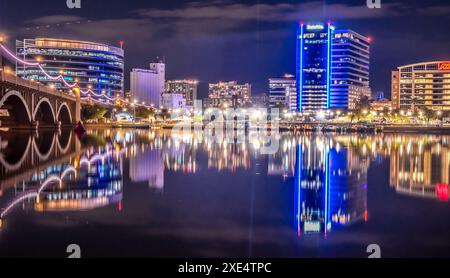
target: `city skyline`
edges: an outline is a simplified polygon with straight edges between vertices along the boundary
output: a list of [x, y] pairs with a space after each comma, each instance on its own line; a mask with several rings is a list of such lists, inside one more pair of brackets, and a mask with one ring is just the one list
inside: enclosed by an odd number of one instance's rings
[[[0, 256], [7, 258], [150, 258], [144, 269], [207, 276], [226, 273], [279, 274], [286, 269], [291, 273], [306, 266], [315, 272], [360, 269], [368, 265], [342, 261], [326, 266], [328, 260], [311, 264], [313, 258], [449, 258], [450, 174], [450, 59], [448, 30], [450, 0], [169, 0], [42, 0], [0, 0]], [[394, 263], [402, 273], [415, 268]], [[445, 265], [425, 268], [443, 270]]]
[[[371, 87], [373, 91], [384, 91], [387, 97], [390, 93], [390, 72], [400, 65], [435, 60], [450, 60], [446, 51], [445, 23], [450, 6], [443, 1], [411, 1], [407, 4], [402, 4], [398, 1], [383, 1], [381, 9], [368, 9], [363, 1], [291, 1], [284, 3], [269, 1], [248, 2], [228, 1], [201, 4], [184, 1], [157, 4], [131, 3], [124, 6], [118, 1], [109, 1], [108, 16], [92, 12], [104, 6], [99, 0], [84, 3], [81, 9], [70, 10], [62, 3], [56, 2], [42, 13], [38, 3], [25, 0], [30, 12], [20, 10], [14, 3], [0, 4], [2, 13], [8, 12], [0, 18], [0, 32], [8, 36], [7, 45], [13, 46], [16, 39], [43, 36], [89, 40], [119, 46], [119, 41], [124, 41], [125, 57], [125, 73], [131, 72], [131, 68], [144, 67], [158, 56], [165, 58], [167, 66], [167, 79], [180, 79], [191, 78], [199, 81], [199, 98], [207, 97], [207, 84], [225, 80], [236, 80], [240, 83], [251, 83], [255, 95], [268, 92], [267, 78], [295, 72], [295, 36], [299, 20], [330, 20], [339, 27], [343, 26], [356, 30], [362, 34], [373, 38], [371, 64]], [[412, 14], [415, 18], [414, 23], [405, 19]], [[129, 88], [129, 78], [126, 74], [125, 87]], [[159, 38], [158, 43], [151, 43], [154, 38]], [[427, 40], [427, 36], [440, 39]]]

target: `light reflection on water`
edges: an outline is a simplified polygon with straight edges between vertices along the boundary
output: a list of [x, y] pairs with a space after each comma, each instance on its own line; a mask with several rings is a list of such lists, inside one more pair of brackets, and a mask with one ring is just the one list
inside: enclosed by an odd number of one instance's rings
[[[407, 231], [392, 218], [410, 227], [416, 227], [418, 218], [427, 208], [429, 232], [434, 238], [432, 242], [422, 242], [418, 251], [406, 237], [389, 246], [391, 256], [448, 256], [448, 211], [448, 188], [450, 172], [450, 137], [434, 135], [413, 135], [303, 134], [296, 136], [281, 133], [278, 153], [263, 156], [259, 151], [262, 143], [256, 138], [242, 143], [212, 142], [200, 134], [171, 134], [167, 131], [127, 130], [90, 130], [80, 141], [71, 131], [45, 132], [38, 134], [0, 134], [0, 197], [1, 217], [0, 244], [2, 256], [13, 255], [20, 251], [11, 249], [15, 241], [32, 238], [33, 230], [45, 232], [50, 238], [61, 226], [69, 229], [79, 228], [73, 237], [90, 245], [88, 229], [93, 227], [113, 233], [122, 233], [124, 229], [129, 236], [120, 243], [128, 246], [128, 253], [121, 253], [108, 244], [108, 237], [101, 237], [103, 251], [91, 250], [92, 254], [102, 255], [197, 256], [256, 256], [295, 257], [364, 256], [364, 244], [390, 242], [392, 236], [401, 238]], [[181, 239], [185, 249], [161, 247], [162, 242]], [[135, 246], [136, 242], [145, 242], [152, 250], [143, 250]], [[388, 237], [381, 231], [386, 224], [394, 227]], [[53, 235], [52, 240], [63, 243], [66, 239]], [[43, 254], [53, 255], [55, 251], [49, 247]], [[7, 244], [4, 240], [6, 233], [11, 239]], [[28, 250], [20, 250], [23, 256]], [[419, 210], [415, 216], [413, 209]]]

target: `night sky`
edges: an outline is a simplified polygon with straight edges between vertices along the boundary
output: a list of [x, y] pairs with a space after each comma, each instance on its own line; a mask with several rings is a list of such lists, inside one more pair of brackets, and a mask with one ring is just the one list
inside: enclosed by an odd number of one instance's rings
[[390, 71], [397, 66], [424, 61], [450, 60], [450, 0], [381, 0], [381, 9], [368, 9], [365, 0], [329, 0], [295, 1], [271, 0], [251, 1], [247, 0], [225, 1], [193, 1], [91, 0], [82, 0], [82, 9], [67, 9], [66, 0], [0, 0], [0, 33], [7, 35], [9, 47], [14, 47], [14, 39], [33, 38], [43, 36], [96, 41], [118, 46], [120, 40], [125, 42], [126, 87], [128, 88], [129, 71], [134, 67], [148, 68], [148, 64], [158, 57], [166, 59], [166, 79], [193, 78], [200, 80], [200, 98], [207, 95], [207, 83], [228, 80], [252, 83], [254, 95], [268, 91], [267, 78], [295, 72], [295, 37], [299, 21], [330, 20], [339, 28], [349, 28], [373, 38], [371, 58], [371, 86], [374, 91], [385, 91], [386, 95], [390, 96]]

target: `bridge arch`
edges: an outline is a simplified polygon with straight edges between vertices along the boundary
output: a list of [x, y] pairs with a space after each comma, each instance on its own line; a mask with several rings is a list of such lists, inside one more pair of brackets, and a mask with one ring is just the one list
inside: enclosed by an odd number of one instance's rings
[[71, 130], [67, 132], [60, 132], [57, 137], [56, 135], [58, 150], [61, 152], [59, 153], [65, 154], [68, 152], [71, 145], [72, 137], [72, 130]]
[[44, 142], [44, 144], [43, 145], [39, 147], [40, 144], [38, 144], [37, 139], [33, 138], [32, 145], [33, 145], [33, 149], [39, 160], [40, 161], [46, 161], [54, 150], [54, 148], [56, 141], [56, 135], [52, 132], [51, 139], [50, 141], [47, 135], [46, 137], [40, 140]]
[[20, 168], [26, 159], [29, 154], [32, 143], [32, 141], [31, 137], [29, 137], [24, 151], [20, 158], [16, 161], [11, 162], [7, 160], [7, 159], [3, 153], [0, 153], [0, 162], [6, 170], [10, 171], [14, 171], [20, 169]]
[[46, 124], [53, 125], [56, 121], [55, 111], [54, 110], [52, 105], [48, 98], [44, 97], [39, 100], [34, 109], [33, 117], [33, 121], [39, 121], [41, 126], [41, 123]]
[[70, 109], [67, 103], [66, 102], [62, 102], [64, 103], [61, 103], [57, 111], [56, 116], [56, 120], [61, 122], [62, 125], [69, 125], [73, 123], [72, 119], [72, 115], [70, 111]]
[[16, 91], [10, 91], [6, 93], [0, 101], [0, 108], [5, 106], [6, 108], [11, 107], [11, 109], [8, 109], [8, 113], [10, 113], [10, 119], [1, 121], [7, 122], [7, 125], [31, 124], [32, 116], [26, 101], [20, 92]]

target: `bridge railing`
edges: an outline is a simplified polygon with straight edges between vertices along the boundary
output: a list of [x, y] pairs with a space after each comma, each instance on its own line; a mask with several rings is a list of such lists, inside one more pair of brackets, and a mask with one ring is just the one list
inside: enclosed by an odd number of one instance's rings
[[73, 100], [77, 99], [76, 98], [75, 96], [72, 96], [66, 93], [60, 92], [56, 89], [50, 87], [39, 83], [34, 81], [24, 79], [12, 74], [9, 74], [1, 70], [0, 71], [1, 78], [0, 81], [2, 82], [6, 82], [14, 84], [25, 87], [29, 89], [35, 90], [46, 93], [56, 96], [66, 98]]

